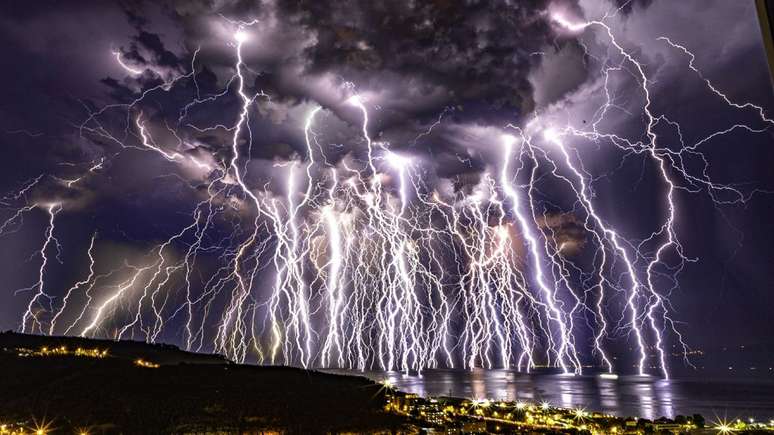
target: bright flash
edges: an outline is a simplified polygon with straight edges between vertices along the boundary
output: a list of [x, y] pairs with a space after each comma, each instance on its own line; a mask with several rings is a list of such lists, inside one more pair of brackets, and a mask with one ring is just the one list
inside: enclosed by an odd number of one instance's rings
[[248, 37], [247, 33], [240, 29], [234, 34], [234, 38], [238, 43], [242, 43], [246, 41], [247, 41]]
[[559, 137], [559, 133], [553, 128], [549, 127], [550, 128], [545, 129], [543, 133], [545, 140], [550, 142], [554, 142], [558, 141]]
[[390, 152], [386, 154], [385, 158], [390, 165], [397, 169], [402, 169], [411, 162], [408, 157], [403, 156]]
[[571, 21], [561, 14], [557, 13], [551, 14], [551, 20], [560, 26], [572, 32], [579, 32], [583, 30], [590, 25], [589, 23], [583, 22], [577, 23]]
[[507, 146], [511, 146], [516, 143], [517, 139], [515, 136], [508, 134], [503, 134], [501, 139], [503, 143]]

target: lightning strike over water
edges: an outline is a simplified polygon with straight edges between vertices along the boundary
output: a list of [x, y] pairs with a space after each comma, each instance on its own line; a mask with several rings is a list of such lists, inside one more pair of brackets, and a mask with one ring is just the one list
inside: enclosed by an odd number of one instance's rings
[[[303, 105], [305, 121], [292, 133], [303, 137], [303, 149], [272, 159], [270, 169], [252, 163], [254, 138], [269, 134], [255, 126], [273, 96], [251, 65], [254, 47], [272, 43], [260, 39], [263, 21], [218, 20], [227, 37], [212, 36], [211, 44], [228, 48], [230, 76], [220, 91], [203, 96], [199, 88], [212, 72], [197, 64], [201, 46], [191, 56], [190, 70], [160, 74], [154, 68], [141, 69], [120, 50], [111, 53], [130, 81], [144, 75], [160, 75], [153, 86], [139, 87], [128, 103], [91, 108], [78, 133], [116, 148], [115, 153], [80, 165], [79, 173], [45, 173], [0, 198], [5, 214], [0, 229], [3, 239], [33, 224], [23, 218], [45, 214], [40, 247], [29, 260], [39, 262], [36, 283], [15, 293], [29, 302], [18, 323], [22, 332], [180, 342], [186, 350], [219, 352], [238, 362], [363, 370], [378, 369], [420, 373], [427, 368], [513, 368], [527, 372], [548, 366], [569, 375], [593, 368], [670, 376], [668, 356], [675, 350], [685, 357], [690, 351], [690, 337], [684, 337], [669, 298], [687, 264], [695, 261], [681, 243], [681, 198], [706, 193], [716, 205], [745, 204], [755, 192], [713, 180], [703, 148], [707, 143], [739, 130], [758, 135], [774, 125], [763, 106], [737, 101], [704, 76], [689, 48], [665, 36], [657, 39], [687, 58], [686, 80], [698, 76], [708, 92], [744, 120], [716, 130], [691, 143], [680, 124], [659, 112], [650, 67], [635, 50], [618, 40], [606, 17], [590, 21], [574, 20], [561, 13], [547, 11], [550, 25], [577, 38], [593, 38], [608, 48], [604, 58], [586, 53], [601, 75], [588, 101], [599, 103], [590, 122], [568, 119], [559, 104], [489, 128], [482, 174], [470, 188], [451, 189], [434, 182], [433, 163], [411, 151], [440, 130], [447, 108], [415, 140], [402, 143], [384, 141], [378, 98], [380, 89], [359, 90], [350, 84], [321, 99], [324, 103]], [[105, 259], [102, 233], [90, 232], [85, 270], [57, 293], [47, 278], [62, 251], [56, 225], [81, 205], [68, 198], [126, 153], [144, 153], [158, 161], [197, 198], [192, 209], [182, 211], [187, 222], [140, 252], [117, 251]], [[593, 172], [592, 153], [619, 152], [627, 158], [640, 157], [657, 178], [660, 224], [636, 236], [600, 203], [607, 200], [594, 186], [606, 175]], [[609, 121], [621, 104], [611, 85], [622, 76], [634, 83], [627, 98], [635, 101], [642, 128], [637, 139], [617, 133]], [[337, 123], [357, 134], [346, 146], [326, 142], [326, 128]], [[167, 120], [156, 105], [159, 95], [172, 95], [178, 119]], [[201, 112], [215, 111], [230, 121], [205, 125]], [[35, 190], [46, 183], [57, 186], [55, 198], [42, 199]], [[570, 224], [582, 229], [582, 241], [567, 237], [560, 228]], [[216, 152], [202, 156], [196, 146], [206, 142]]]

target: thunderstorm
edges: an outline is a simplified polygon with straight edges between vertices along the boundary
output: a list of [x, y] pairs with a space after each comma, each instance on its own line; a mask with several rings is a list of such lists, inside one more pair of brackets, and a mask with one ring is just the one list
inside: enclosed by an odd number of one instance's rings
[[[772, 296], [760, 289], [770, 286], [771, 240], [774, 146], [774, 98], [755, 6], [751, 3], [584, 0], [478, 2], [80, 2], [41, 6], [6, 5], [2, 27], [8, 53], [2, 108], [3, 173], [0, 197], [0, 240], [4, 285], [0, 313], [3, 328], [30, 335], [174, 345], [187, 352], [221, 355], [233, 363], [420, 376], [432, 370], [499, 370], [615, 380], [624, 374], [667, 381], [682, 373], [704, 369], [703, 350], [725, 342], [733, 346], [770, 341]], [[61, 355], [105, 359], [109, 350], [83, 345], [76, 350], [22, 350], [25, 359]], [[497, 421], [498, 414], [477, 402], [464, 411]], [[136, 367], [151, 370], [160, 366], [148, 357], [134, 360]], [[404, 401], [393, 398], [386, 407], [403, 413]], [[575, 409], [574, 424], [592, 414]]]

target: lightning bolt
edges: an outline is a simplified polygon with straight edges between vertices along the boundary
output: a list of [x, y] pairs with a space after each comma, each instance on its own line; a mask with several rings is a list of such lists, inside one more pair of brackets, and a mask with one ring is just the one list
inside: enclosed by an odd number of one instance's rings
[[[328, 153], [319, 119], [333, 111], [316, 106], [307, 113], [302, 129], [305, 149], [287, 161], [275, 161], [272, 180], [257, 186], [249, 172], [254, 133], [251, 124], [254, 106], [270, 96], [248, 85], [252, 72], [243, 57], [259, 21], [225, 20], [232, 27], [233, 75], [209, 95], [197, 80], [197, 49], [191, 57], [191, 70], [141, 91], [127, 104], [113, 104], [90, 110], [78, 133], [108, 143], [117, 153], [71, 166], [66, 174], [43, 174], [26, 181], [0, 200], [4, 213], [0, 237], [11, 236], [34, 210], [44, 210], [49, 218], [43, 234], [37, 283], [16, 293], [33, 291], [20, 327], [23, 332], [58, 333], [119, 338], [139, 336], [150, 342], [171, 339], [176, 322], [186, 350], [219, 352], [238, 362], [245, 362], [417, 372], [436, 367], [499, 367], [530, 371], [540, 366], [556, 367], [566, 374], [581, 374], [588, 352], [609, 372], [617, 371], [609, 342], [622, 333], [636, 342], [636, 369], [644, 376], [655, 363], [665, 379], [669, 377], [666, 345], [674, 337], [687, 355], [688, 347], [673, 320], [669, 297], [685, 264], [694, 260], [686, 255], [677, 235], [678, 193], [707, 191], [716, 204], [744, 203], [754, 194], [710, 178], [704, 145], [733, 132], [762, 133], [774, 123], [761, 106], [732, 99], [695, 67], [696, 57], [684, 46], [666, 37], [657, 38], [688, 58], [688, 69], [729, 108], [756, 116], [756, 123], [727, 125], [692, 143], [686, 143], [679, 123], [654, 111], [652, 83], [645, 64], [618, 42], [605, 18], [580, 23], [554, 12], [548, 19], [561, 30], [578, 36], [599, 29], [614, 54], [601, 60], [601, 78], [596, 85], [603, 99], [588, 128], [556, 124], [549, 113], [537, 113], [522, 124], [498, 127], [500, 161], [487, 164], [477, 184], [449, 192], [433, 186], [422, 160], [381, 139], [370, 122], [378, 117], [367, 94], [354, 93], [348, 84], [339, 103], [360, 135], [353, 150], [336, 158]], [[195, 182], [175, 172], [170, 174], [198, 196], [185, 224], [142, 247], [144, 254], [108, 271], [95, 254], [95, 232], [87, 249], [88, 273], [55, 298], [46, 277], [54, 245], [59, 260], [61, 252], [55, 224], [64, 203], [31, 200], [42, 184], [52, 180], [73, 192], [82, 188], [84, 179], [105, 172], [111, 158], [123, 152], [145, 152], [173, 169], [196, 172]], [[576, 143], [608, 143], [619, 151], [648, 158], [657, 172], [665, 212], [654, 230], [639, 240], [626, 238], [601, 211], [593, 184], [598, 178], [587, 170]], [[636, 80], [645, 126], [639, 142], [605, 130], [604, 121], [612, 110], [624, 110], [611, 90], [611, 75], [628, 73]], [[189, 119], [196, 110], [230, 96], [238, 101], [236, 118], [223, 124], [197, 125]], [[188, 90], [192, 98], [180, 104], [176, 121], [167, 122], [143, 104], [150, 95]], [[570, 215], [589, 237], [588, 264], [573, 257], [573, 245], [550, 220]], [[191, 152], [198, 137], [216, 132], [224, 137], [224, 156], [208, 159]], [[569, 194], [573, 210], [556, 215], [540, 186], [558, 182]], [[448, 108], [407, 146], [411, 147], [440, 127]], [[113, 52], [116, 62], [131, 75], [143, 74]], [[116, 111], [125, 119], [118, 132], [109, 116]], [[677, 138], [667, 137], [658, 127], [671, 131]], [[701, 161], [699, 172], [689, 161]]]
[[53, 297], [46, 293], [44, 277], [49, 258], [47, 251], [52, 242], [58, 244], [58, 242], [54, 235], [55, 227], [55, 218], [62, 208], [58, 202], [44, 206], [49, 216], [49, 221], [45, 232], [43, 245], [39, 252], [42, 259], [38, 274], [38, 281], [30, 289], [36, 292], [30, 301], [24, 314], [22, 319], [21, 332], [34, 332], [36, 327], [42, 333], [42, 326], [39, 310], [45, 311], [46, 307], [42, 304], [41, 299], [48, 300], [48, 312], [54, 311], [51, 305]]

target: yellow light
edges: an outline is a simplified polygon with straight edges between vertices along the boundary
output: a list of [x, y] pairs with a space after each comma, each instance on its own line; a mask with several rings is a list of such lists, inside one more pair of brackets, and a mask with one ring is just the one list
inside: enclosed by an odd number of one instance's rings
[[134, 364], [141, 367], [152, 368], [157, 368], [161, 365], [152, 362], [146, 361], [142, 359], [138, 359], [134, 361]]

